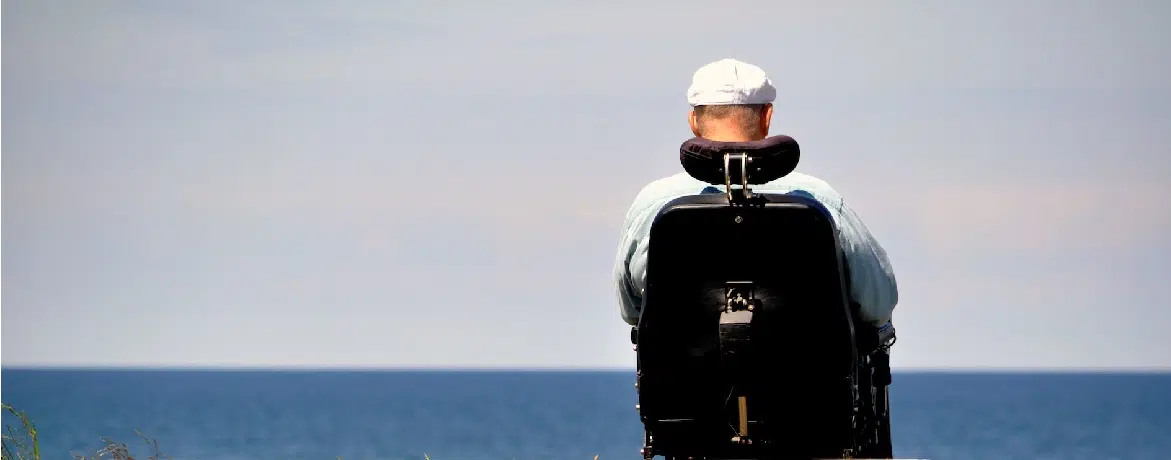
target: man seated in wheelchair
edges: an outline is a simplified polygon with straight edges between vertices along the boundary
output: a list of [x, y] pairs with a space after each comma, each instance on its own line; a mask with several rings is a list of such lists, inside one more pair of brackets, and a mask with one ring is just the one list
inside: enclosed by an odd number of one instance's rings
[[679, 158], [686, 171], [654, 181], [642, 189], [627, 212], [614, 269], [614, 280], [622, 319], [630, 325], [638, 357], [639, 412], [647, 431], [644, 456], [715, 458], [741, 451], [762, 456], [771, 449], [799, 456], [890, 456], [886, 386], [889, 382], [889, 346], [894, 342], [891, 318], [898, 297], [895, 276], [884, 249], [834, 189], [820, 179], [794, 171], [799, 158], [798, 143], [788, 136], [768, 136], [776, 90], [760, 67], [725, 58], [699, 68], [687, 93], [693, 137], [682, 144]]

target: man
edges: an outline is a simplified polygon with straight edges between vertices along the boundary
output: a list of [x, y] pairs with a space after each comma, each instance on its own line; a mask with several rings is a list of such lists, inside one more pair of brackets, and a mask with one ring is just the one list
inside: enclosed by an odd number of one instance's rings
[[[776, 92], [770, 80], [759, 67], [732, 59], [724, 59], [704, 66], [695, 72], [686, 96], [693, 109], [689, 115], [689, 124], [695, 136], [717, 141], [749, 141], [765, 139], [768, 135]], [[852, 300], [858, 304], [862, 319], [877, 328], [889, 322], [898, 297], [895, 277], [885, 252], [856, 214], [827, 183], [811, 176], [794, 172], [784, 177], [752, 188], [762, 192], [802, 194], [814, 198], [827, 209], [839, 229], [838, 239], [849, 266]], [[721, 191], [682, 172], [653, 182], [642, 189], [627, 212], [614, 270], [614, 278], [623, 321], [636, 327], [646, 283], [648, 240], [652, 220], [665, 204], [677, 197]]]

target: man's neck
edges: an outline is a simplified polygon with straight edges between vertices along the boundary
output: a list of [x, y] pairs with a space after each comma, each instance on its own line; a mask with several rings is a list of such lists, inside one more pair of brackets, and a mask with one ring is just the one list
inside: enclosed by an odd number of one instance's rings
[[760, 140], [762, 138], [754, 136], [749, 136], [742, 132], [728, 131], [719, 131], [715, 132], [704, 133], [703, 138], [714, 141], [721, 142], [744, 142]]

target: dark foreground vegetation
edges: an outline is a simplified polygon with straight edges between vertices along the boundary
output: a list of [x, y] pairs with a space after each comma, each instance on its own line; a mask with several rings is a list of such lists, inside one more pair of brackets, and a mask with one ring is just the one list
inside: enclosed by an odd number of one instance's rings
[[[27, 413], [18, 410], [7, 404], [3, 404], [2, 410], [16, 418], [20, 425], [16, 427], [6, 424], [0, 449], [0, 460], [41, 460], [41, 455], [37, 430]], [[73, 454], [74, 460], [97, 460], [101, 459], [116, 460], [160, 460], [169, 458], [159, 450], [158, 442], [148, 438], [139, 432], [134, 432], [143, 440], [146, 448], [149, 452], [146, 457], [140, 457], [133, 455], [128, 445], [114, 441], [108, 438], [101, 438], [105, 446], [90, 455]]]
[[[6, 424], [3, 435], [1, 460], [40, 460], [41, 456], [37, 430], [27, 413], [18, 410], [7, 404], [3, 404], [2, 409], [19, 421], [20, 427], [15, 427]], [[157, 441], [146, 436], [136, 430], [135, 433], [143, 442], [148, 454], [144, 457], [135, 456], [127, 445], [104, 437], [100, 439], [106, 445], [90, 455], [73, 454], [74, 460], [171, 460], [168, 456], [161, 452]], [[424, 454], [425, 460], [431, 460], [428, 455]], [[598, 456], [594, 456], [593, 460], [598, 460]], [[336, 459], [341, 460], [340, 456]]]

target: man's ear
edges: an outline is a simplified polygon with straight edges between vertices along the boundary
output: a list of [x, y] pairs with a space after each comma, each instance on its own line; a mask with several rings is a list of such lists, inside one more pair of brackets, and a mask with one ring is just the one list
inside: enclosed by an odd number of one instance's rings
[[760, 124], [761, 122], [762, 133], [767, 137], [771, 124], [771, 120], [773, 113], [773, 104], [770, 103], [765, 105], [765, 106], [761, 112], [761, 117]]
[[700, 133], [697, 119], [695, 111], [691, 110], [688, 116], [689, 125], [695, 137], [701, 137]]

